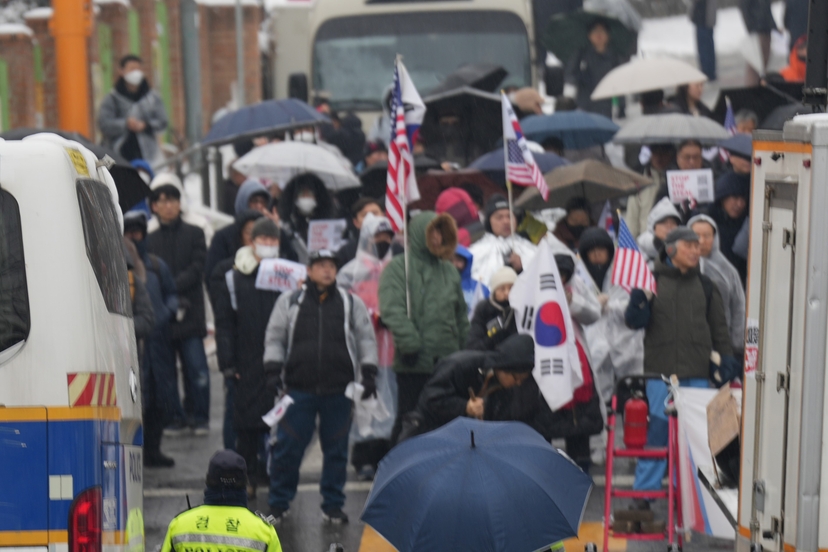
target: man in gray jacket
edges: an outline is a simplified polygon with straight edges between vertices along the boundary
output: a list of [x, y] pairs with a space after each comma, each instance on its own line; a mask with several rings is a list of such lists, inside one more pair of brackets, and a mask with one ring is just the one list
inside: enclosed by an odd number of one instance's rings
[[155, 162], [160, 155], [157, 135], [168, 127], [168, 118], [163, 102], [159, 94], [151, 89], [143, 73], [141, 57], [133, 55], [126, 55], [119, 62], [119, 78], [113, 89], [102, 101], [98, 117], [98, 123], [106, 144], [117, 151], [128, 160], [144, 159], [151, 163]]
[[282, 294], [276, 303], [267, 326], [265, 337], [264, 369], [268, 388], [275, 396], [283, 391], [294, 400], [277, 427], [277, 442], [272, 451], [269, 502], [271, 513], [277, 521], [283, 519], [297, 490], [300, 465], [319, 418], [319, 437], [324, 458], [320, 488], [323, 498], [322, 507], [324, 520], [336, 524], [349, 522], [343, 510], [352, 402], [344, 395], [347, 386], [356, 379], [365, 388], [360, 396], [354, 396], [355, 401], [376, 397], [377, 348], [374, 330], [365, 305], [360, 298], [336, 286], [337, 267], [335, 255], [326, 249], [310, 253], [306, 285], [299, 291]]

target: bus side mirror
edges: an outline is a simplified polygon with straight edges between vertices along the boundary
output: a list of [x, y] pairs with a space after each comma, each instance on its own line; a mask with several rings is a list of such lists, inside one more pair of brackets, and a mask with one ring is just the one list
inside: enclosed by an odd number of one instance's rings
[[288, 97], [298, 99], [307, 103], [309, 96], [307, 75], [303, 73], [294, 73], [289, 75], [288, 86]]
[[544, 68], [544, 80], [546, 91], [546, 95], [552, 97], [556, 97], [563, 94], [564, 84], [564, 66], [548, 66]]

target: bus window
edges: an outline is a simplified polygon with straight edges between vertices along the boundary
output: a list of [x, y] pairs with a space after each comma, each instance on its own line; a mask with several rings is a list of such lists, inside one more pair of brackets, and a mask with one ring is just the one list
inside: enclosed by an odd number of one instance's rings
[[84, 233], [87, 255], [91, 264], [108, 311], [112, 313], [132, 317], [132, 312], [126, 262], [123, 250], [123, 242], [111, 193], [105, 185], [97, 181], [84, 179], [77, 182], [77, 191]]
[[3, 353], [26, 340], [30, 330], [30, 313], [23, 247], [22, 232], [18, 203], [9, 192], [0, 189], [0, 361], [3, 361]]

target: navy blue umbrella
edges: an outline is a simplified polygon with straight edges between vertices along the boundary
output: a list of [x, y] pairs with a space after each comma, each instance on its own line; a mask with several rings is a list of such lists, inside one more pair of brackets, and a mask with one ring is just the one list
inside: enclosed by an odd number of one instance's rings
[[540, 143], [550, 138], [556, 138], [562, 141], [565, 149], [581, 149], [604, 144], [610, 141], [620, 127], [610, 119], [601, 115], [582, 111], [566, 111], [547, 115], [533, 115], [520, 120], [521, 127], [527, 139]]
[[281, 100], [270, 100], [243, 107], [227, 114], [214, 123], [209, 132], [202, 141], [202, 145], [218, 145], [245, 138], [249, 138], [273, 132], [277, 132], [316, 125], [329, 120], [306, 103], [296, 99], [290, 98]]
[[501, 552], [532, 552], [562, 540], [576, 536], [592, 486], [592, 480], [568, 459], [560, 454], [533, 429], [519, 422], [484, 422], [466, 418], [458, 418], [439, 429], [404, 442], [393, 449], [381, 462], [361, 518], [401, 552], [433, 550], [467, 550]]
[[[500, 184], [505, 186], [505, 162], [503, 149], [500, 148], [486, 154], [475, 160], [468, 168], [480, 170], [485, 173], [487, 177]], [[541, 171], [544, 174], [560, 166], [567, 165], [568, 161], [555, 154], [549, 153], [533, 153], [533, 157]]]

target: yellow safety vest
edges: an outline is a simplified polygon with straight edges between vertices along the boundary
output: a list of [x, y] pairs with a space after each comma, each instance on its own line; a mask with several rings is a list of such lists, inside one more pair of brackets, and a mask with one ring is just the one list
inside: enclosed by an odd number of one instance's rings
[[184, 512], [172, 520], [160, 552], [283, 552], [275, 528], [245, 507], [204, 505]]

